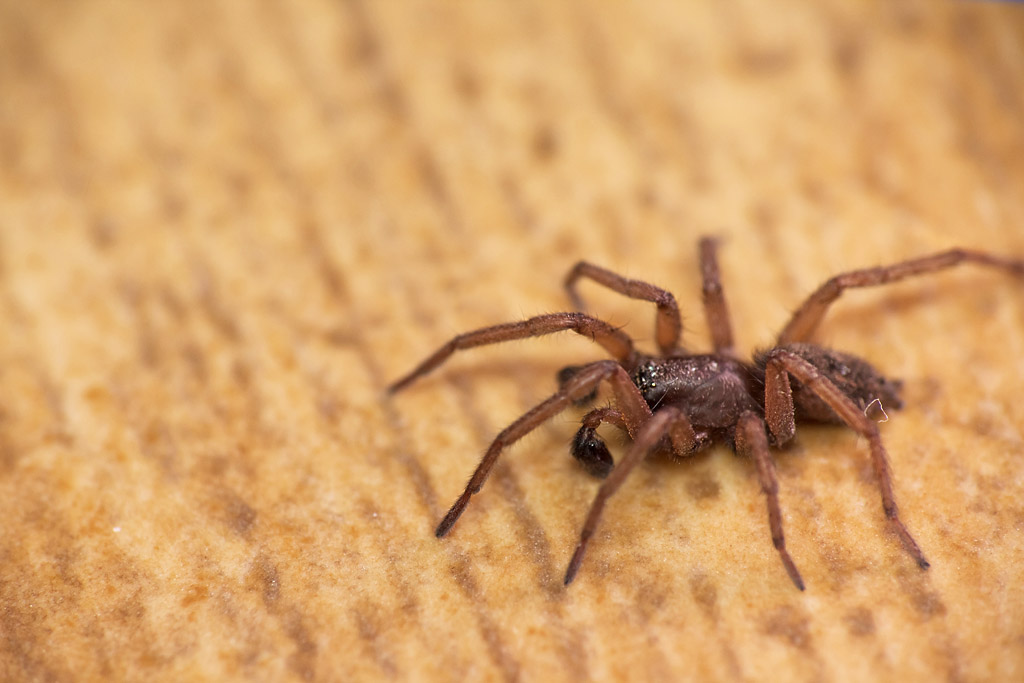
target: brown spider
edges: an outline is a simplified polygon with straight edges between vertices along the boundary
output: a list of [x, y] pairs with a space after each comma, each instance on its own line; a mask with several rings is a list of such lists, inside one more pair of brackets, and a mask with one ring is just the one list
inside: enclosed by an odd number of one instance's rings
[[[884, 378], [872, 365], [857, 356], [819, 346], [808, 341], [831, 304], [848, 288], [877, 286], [970, 262], [1024, 275], [1024, 262], [975, 251], [955, 249], [890, 265], [846, 272], [827, 280], [800, 306], [778, 336], [775, 347], [756, 353], [752, 363], [742, 360], [734, 353], [731, 326], [719, 274], [716, 239], [702, 238], [699, 245], [705, 312], [713, 341], [714, 353], [694, 354], [680, 349], [681, 319], [674, 295], [653, 285], [626, 278], [585, 261], [575, 264], [564, 285], [576, 309], [584, 308], [575, 286], [579, 278], [588, 278], [624, 296], [656, 303], [656, 339], [661, 355], [636, 352], [632, 339], [614, 326], [581, 312], [552, 313], [480, 329], [456, 336], [388, 389], [393, 394], [440, 365], [457, 350], [570, 330], [594, 340], [616, 359], [565, 368], [559, 374], [560, 389], [500, 432], [483, 457], [464, 490], [436, 529], [436, 537], [443, 537], [461, 515], [473, 494], [479, 492], [503, 449], [571, 405], [592, 400], [600, 383], [607, 380], [614, 395], [614, 405], [587, 412], [570, 450], [589, 472], [604, 479], [589, 512], [563, 582], [568, 585], [575, 577], [607, 501], [638, 463], [654, 450], [666, 450], [678, 457], [688, 456], [719, 442], [729, 443], [738, 453], [753, 457], [766, 500], [772, 540], [793, 583], [802, 591], [805, 585], [786, 548], [778, 499], [778, 485], [769, 445], [782, 446], [794, 437], [796, 422], [844, 423], [867, 439], [885, 514], [904, 546], [923, 570], [930, 564], [899, 517], [886, 454], [876, 423], [865, 412], [874, 401], [899, 408], [901, 381]], [[606, 422], [626, 430], [634, 442], [617, 467], [595, 428]]]

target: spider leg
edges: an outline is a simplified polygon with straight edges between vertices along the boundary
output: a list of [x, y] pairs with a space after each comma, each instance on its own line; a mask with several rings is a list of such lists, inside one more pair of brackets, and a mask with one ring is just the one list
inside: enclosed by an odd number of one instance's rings
[[571, 269], [563, 283], [574, 306], [581, 310], [586, 307], [576, 290], [576, 281], [584, 276], [618, 293], [631, 298], [653, 302], [657, 305], [656, 322], [656, 341], [662, 353], [667, 355], [678, 348], [682, 328], [681, 317], [675, 297], [669, 292], [644, 281], [630, 279], [588, 262], [580, 261]]
[[795, 431], [795, 414], [789, 376], [793, 376], [827, 404], [843, 422], [867, 439], [869, 443], [873, 467], [880, 490], [885, 515], [895, 529], [907, 551], [911, 554], [922, 569], [926, 569], [930, 566], [916, 542], [900, 519], [892, 487], [892, 481], [886, 453], [876, 423], [870, 419], [831, 381], [809, 362], [793, 352], [783, 349], [773, 349], [767, 356], [765, 387], [765, 411], [767, 424], [780, 445], [789, 440]]
[[439, 366], [457, 351], [507, 341], [541, 336], [565, 330], [571, 330], [594, 341], [603, 347], [620, 362], [628, 363], [633, 355], [633, 341], [625, 333], [603, 321], [583, 313], [567, 312], [541, 315], [520, 321], [491, 326], [457, 335], [410, 372], [390, 385], [386, 391], [396, 393], [411, 383]]
[[[602, 438], [596, 434], [596, 429], [603, 423], [613, 424], [623, 430], [627, 430], [622, 413], [614, 407], [605, 407], [592, 410], [583, 417], [581, 427], [571, 443], [571, 453], [581, 464], [589, 474], [603, 479], [609, 475], [614, 465], [614, 461]], [[685, 417], [681, 414], [669, 427], [668, 434], [674, 456], [680, 458], [691, 455], [710, 444], [710, 437], [705, 433], [698, 435]]]
[[1006, 270], [1015, 275], [1024, 276], [1024, 261], [1006, 258], [978, 251], [959, 249], [946, 251], [889, 265], [846, 272], [832, 277], [811, 294], [795, 312], [778, 337], [776, 344], [781, 345], [809, 339], [832, 303], [847, 289], [883, 285], [910, 277], [926, 274], [950, 268], [963, 263], [972, 263]]
[[622, 366], [614, 361], [598, 361], [582, 368], [555, 394], [528, 411], [498, 434], [481, 460], [463, 491], [438, 526], [435, 533], [438, 538], [444, 536], [463, 512], [472, 495], [479, 492], [502, 451], [531, 431], [572, 404], [574, 400], [592, 391], [601, 381], [608, 380], [611, 386], [625, 424], [631, 435], [635, 435], [651, 415], [650, 409]]
[[789, 576], [799, 590], [805, 590], [805, 586], [800, 574], [786, 548], [778, 496], [779, 489], [773, 460], [770, 453], [765, 431], [765, 424], [755, 413], [748, 411], [741, 415], [737, 424], [735, 441], [737, 452], [751, 457], [755, 462], [762, 491], [766, 497], [769, 522], [773, 544], [776, 549]]
[[595, 409], [589, 412], [582, 418], [581, 422], [586, 428], [595, 429], [602, 423], [610, 423], [624, 430], [627, 430], [625, 419], [621, 411], [615, 408], [609, 407], [605, 407]]
[[718, 240], [710, 237], [702, 237], [699, 244], [702, 281], [702, 293], [706, 319], [708, 324], [715, 352], [732, 355], [733, 339], [730, 318], [723, 290], [717, 259]]
[[[558, 387], [563, 387], [569, 379], [573, 376], [584, 366], [578, 365], [571, 365], [561, 368], [557, 374]], [[596, 387], [592, 393], [575, 401], [575, 405], [580, 406], [584, 406], [592, 402], [598, 396]]]
[[681, 458], [692, 455], [698, 451], [710, 445], [711, 441], [707, 433], [703, 431], [699, 436], [684, 413], [679, 412], [670, 425], [668, 432], [674, 455]]
[[693, 430], [684, 414], [675, 407], [666, 407], [653, 414], [650, 418], [634, 436], [634, 441], [627, 454], [604, 481], [598, 491], [586, 518], [581, 533], [580, 540], [569, 563], [564, 580], [565, 586], [572, 582], [579, 570], [589, 541], [595, 531], [607, 500], [615, 493], [635, 466], [647, 456], [667, 433], [671, 434], [674, 424], [679, 421], [684, 421], [691, 434]]

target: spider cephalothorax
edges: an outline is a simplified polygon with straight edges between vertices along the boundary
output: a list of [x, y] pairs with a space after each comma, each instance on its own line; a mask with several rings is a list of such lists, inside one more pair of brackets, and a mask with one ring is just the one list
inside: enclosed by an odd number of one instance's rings
[[[886, 456], [876, 423], [865, 414], [872, 403], [899, 408], [901, 383], [885, 377], [864, 359], [808, 342], [827, 309], [846, 289], [879, 285], [969, 262], [1002, 269], [1024, 277], [1024, 262], [975, 251], [955, 249], [887, 266], [846, 272], [826, 281], [798, 308], [771, 348], [757, 353], [751, 363], [738, 358], [733, 349], [732, 331], [718, 269], [716, 240], [707, 237], [699, 241], [704, 305], [713, 343], [713, 353], [693, 354], [680, 350], [681, 319], [674, 295], [646, 282], [628, 279], [587, 262], [577, 263], [564, 282], [576, 309], [584, 308], [574, 286], [581, 277], [590, 279], [628, 297], [656, 303], [656, 339], [661, 355], [642, 354], [621, 330], [582, 312], [553, 313], [457, 335], [389, 389], [393, 394], [441, 364], [457, 350], [570, 330], [592, 339], [615, 358], [566, 368], [558, 374], [559, 390], [504, 429], [491, 444], [466, 487], [437, 528], [437, 537], [445, 535], [483, 484], [502, 450], [570, 405], [592, 401], [601, 382], [609, 383], [614, 399], [613, 405], [588, 411], [571, 445], [571, 452], [591, 474], [605, 479], [590, 509], [565, 576], [566, 585], [574, 579], [605, 504], [632, 469], [651, 452], [663, 448], [679, 458], [691, 455], [715, 443], [725, 443], [755, 461], [761, 487], [766, 496], [772, 540], [792, 581], [802, 591], [805, 585], [785, 546], [774, 465], [768, 446], [786, 444], [794, 435], [797, 422], [843, 423], [867, 439], [885, 514], [906, 549], [923, 570], [930, 565], [899, 517]], [[596, 429], [605, 422], [626, 430], [634, 442], [617, 466]]]

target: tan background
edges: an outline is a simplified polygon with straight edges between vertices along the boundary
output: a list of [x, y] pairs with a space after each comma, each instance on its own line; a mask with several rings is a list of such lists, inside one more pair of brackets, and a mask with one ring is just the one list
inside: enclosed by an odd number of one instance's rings
[[[808, 427], [778, 460], [786, 531], [809, 590], [796, 592], [773, 550], [753, 465], [719, 448], [684, 465], [645, 463], [612, 501], [577, 582], [567, 591], [559, 583], [596, 485], [566, 454], [579, 410], [560, 416], [509, 452], [447, 540], [431, 534], [495, 432], [552, 390], [558, 367], [601, 355], [573, 335], [468, 353], [392, 401], [381, 389], [457, 331], [567, 307], [559, 281], [580, 257], [672, 288], [686, 313], [687, 343], [704, 348], [695, 247], [700, 233], [723, 235], [722, 268], [741, 349], [767, 344], [803, 296], [830, 274], [962, 244], [1024, 256], [1024, 6], [976, 2], [785, 3], [573, 2], [4, 2], [0, 4], [0, 678], [7, 680], [541, 680], [573, 679], [1020, 680], [1024, 677], [1024, 401], [1024, 287], [1005, 276], [969, 268], [881, 291], [850, 293], [827, 319], [822, 337], [906, 379], [907, 408], [882, 426], [905, 519], [934, 565], [921, 573], [886, 528], [864, 445], [848, 430]], [[654, 311], [584, 285], [593, 308], [649, 346]]]

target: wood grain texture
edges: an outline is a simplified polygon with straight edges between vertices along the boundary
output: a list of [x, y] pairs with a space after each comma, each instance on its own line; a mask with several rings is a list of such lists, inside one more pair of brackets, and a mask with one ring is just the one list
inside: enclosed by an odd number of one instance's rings
[[[446, 540], [431, 533], [497, 430], [553, 391], [555, 370], [601, 353], [573, 335], [468, 352], [391, 400], [382, 388], [458, 331], [568, 307], [560, 279], [580, 257], [673, 290], [683, 307], [686, 344], [705, 347], [695, 243], [699, 234], [722, 235], [722, 273], [741, 351], [768, 344], [799, 300], [830, 274], [959, 245], [1024, 256], [1024, 7], [998, 3], [894, 2], [877, 3], [479, 2], [4, 2], [0, 3], [0, 623], [0, 678], [7, 680], [958, 680], [1024, 679], [1024, 286], [975, 267], [843, 298], [826, 320], [821, 339], [866, 356], [906, 383], [906, 408], [882, 426], [904, 518], [934, 565], [922, 573], [886, 528], [865, 444], [846, 429], [806, 428], [777, 460], [786, 537], [809, 590], [795, 591], [772, 547], [754, 465], [720, 448], [685, 463], [645, 462], [612, 500], [576, 584], [564, 590], [560, 580], [596, 485], [566, 454], [580, 410], [560, 416], [509, 451]], [[582, 286], [595, 311], [653, 347], [653, 308]]]

